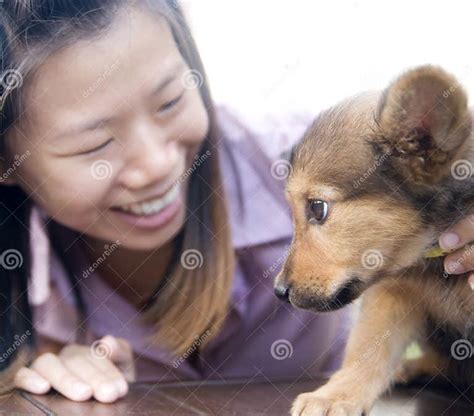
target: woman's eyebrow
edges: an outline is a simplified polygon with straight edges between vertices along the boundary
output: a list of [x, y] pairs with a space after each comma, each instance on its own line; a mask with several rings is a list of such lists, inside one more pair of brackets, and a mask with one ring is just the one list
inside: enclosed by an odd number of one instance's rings
[[[103, 118], [94, 120], [68, 128], [64, 131], [55, 136], [53, 140], [55, 141], [60, 139], [64, 136], [69, 136], [78, 135], [87, 132], [93, 131], [99, 128], [105, 124], [113, 121], [114, 117], [107, 117]], [[184, 68], [184, 62], [179, 62], [172, 67], [168, 75], [164, 79], [160, 80], [158, 84], [152, 89], [149, 95], [151, 97], [155, 96], [162, 92], [170, 83], [174, 81], [181, 68]]]

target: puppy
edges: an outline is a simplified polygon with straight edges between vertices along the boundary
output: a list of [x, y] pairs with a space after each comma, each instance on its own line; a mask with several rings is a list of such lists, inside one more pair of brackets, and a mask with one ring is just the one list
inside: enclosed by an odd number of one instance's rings
[[[356, 323], [349, 337], [342, 366], [325, 385], [313, 392], [299, 395], [292, 406], [292, 415], [367, 415], [376, 400], [394, 381], [409, 380], [421, 374], [439, 377], [455, 385], [467, 397], [473, 398], [474, 366], [474, 294], [468, 285], [466, 276], [449, 276], [443, 270], [443, 256], [438, 256], [436, 245], [440, 234], [461, 218], [469, 216], [474, 203], [472, 123], [465, 92], [454, 77], [437, 67], [423, 66], [404, 73], [382, 92], [366, 93], [347, 100], [320, 114], [291, 153], [291, 172], [287, 180], [286, 195], [292, 209], [295, 229], [292, 244], [283, 267], [275, 281], [275, 293], [296, 307], [321, 312], [337, 310], [363, 294]], [[402, 362], [406, 347], [415, 339], [421, 344], [424, 353], [419, 359]], [[465, 247], [466, 254], [474, 248]]]

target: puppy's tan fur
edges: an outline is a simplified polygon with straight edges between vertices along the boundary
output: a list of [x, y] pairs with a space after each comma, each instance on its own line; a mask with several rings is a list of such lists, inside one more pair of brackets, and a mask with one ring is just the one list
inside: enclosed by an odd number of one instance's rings
[[[422, 373], [447, 378], [473, 400], [474, 358], [455, 359], [451, 349], [456, 340], [474, 344], [474, 296], [464, 276], [445, 278], [442, 258], [427, 259], [424, 255], [448, 227], [471, 211], [474, 200], [474, 185], [470, 176], [462, 179], [454, 172], [460, 163], [468, 166], [473, 163], [473, 138], [466, 94], [455, 79], [440, 68], [425, 66], [404, 73], [384, 91], [359, 95], [324, 112], [318, 117], [294, 150], [291, 162], [293, 168], [287, 184], [287, 196], [293, 211], [295, 230], [292, 245], [282, 271], [276, 278], [275, 286], [288, 288], [289, 300], [296, 307], [322, 312], [340, 308], [363, 293], [360, 314], [349, 338], [342, 367], [317, 391], [300, 395], [293, 405], [292, 415], [359, 415], [368, 413], [377, 397], [389, 387], [394, 380], [408, 380]], [[308, 203], [313, 199], [329, 202], [328, 217], [320, 223], [308, 223]], [[408, 344], [414, 340], [423, 342], [425, 353], [419, 360], [403, 363], [402, 356]]]

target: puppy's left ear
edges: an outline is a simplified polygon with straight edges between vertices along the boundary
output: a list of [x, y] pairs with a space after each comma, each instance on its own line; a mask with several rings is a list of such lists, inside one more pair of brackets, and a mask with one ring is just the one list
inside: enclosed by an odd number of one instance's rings
[[440, 68], [429, 66], [423, 66], [405, 73], [386, 89], [379, 103], [376, 117], [383, 137], [379, 137], [377, 141], [383, 152], [391, 152], [393, 165], [403, 177], [416, 184], [434, 184], [444, 177], [450, 170], [451, 165], [462, 152], [471, 143], [471, 117], [468, 107], [466, 94], [455, 78]]

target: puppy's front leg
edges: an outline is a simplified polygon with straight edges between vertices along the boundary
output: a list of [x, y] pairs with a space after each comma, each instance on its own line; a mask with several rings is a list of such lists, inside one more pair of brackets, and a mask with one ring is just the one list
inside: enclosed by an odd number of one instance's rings
[[357, 322], [350, 335], [341, 369], [334, 373], [328, 382], [316, 391], [299, 395], [293, 404], [292, 411], [292, 416], [358, 416], [368, 414], [378, 396], [388, 388], [398, 365], [409, 342], [413, 340], [422, 327], [423, 323], [422, 315], [417, 303], [402, 286], [391, 286], [381, 284], [372, 287], [364, 294], [360, 314]]

